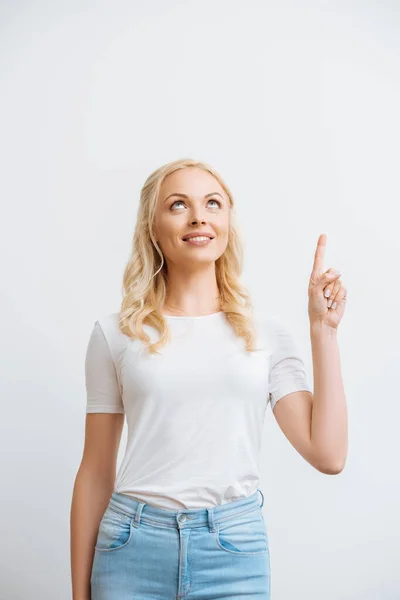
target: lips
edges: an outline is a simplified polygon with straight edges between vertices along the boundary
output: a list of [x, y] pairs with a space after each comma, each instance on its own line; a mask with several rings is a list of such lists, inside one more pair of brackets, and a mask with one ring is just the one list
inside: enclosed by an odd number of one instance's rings
[[207, 237], [210, 239], [214, 239], [214, 236], [212, 235], [211, 234], [198, 232], [199, 233], [193, 233], [187, 234], [184, 236], [182, 238], [183, 241], [186, 241], [191, 238], [196, 237]]

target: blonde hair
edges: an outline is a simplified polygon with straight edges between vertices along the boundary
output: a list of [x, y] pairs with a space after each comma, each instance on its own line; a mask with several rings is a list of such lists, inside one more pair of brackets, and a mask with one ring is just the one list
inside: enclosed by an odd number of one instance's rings
[[[220, 184], [229, 198], [231, 214], [229, 235], [226, 250], [215, 262], [216, 278], [219, 291], [221, 309], [237, 336], [244, 338], [246, 351], [255, 351], [255, 333], [252, 320], [253, 308], [249, 293], [239, 279], [242, 271], [243, 261], [243, 250], [234, 219], [234, 204], [231, 192], [219, 174], [207, 163], [190, 159], [180, 159], [163, 165], [150, 174], [142, 188], [130, 255], [123, 274], [123, 298], [119, 315], [119, 325], [121, 332], [130, 337], [138, 338], [148, 345], [148, 351], [154, 354], [171, 339], [167, 323], [161, 312], [166, 298], [168, 279], [163, 255], [154, 237], [153, 226], [155, 212], [161, 185], [166, 177], [178, 169], [193, 167], [209, 172]], [[150, 344], [151, 339], [145, 332], [143, 325], [153, 326], [162, 336], [157, 342]]]

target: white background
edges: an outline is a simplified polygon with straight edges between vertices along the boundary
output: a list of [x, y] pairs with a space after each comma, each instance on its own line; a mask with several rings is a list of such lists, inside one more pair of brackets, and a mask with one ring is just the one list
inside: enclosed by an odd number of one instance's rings
[[[84, 355], [94, 320], [120, 308], [122, 275], [129, 252], [141, 187], [149, 173], [162, 164], [185, 156], [208, 161], [221, 173], [234, 193], [245, 249], [244, 280], [258, 306], [284, 320], [299, 342], [312, 384], [312, 365], [307, 308], [307, 287], [319, 234], [328, 234], [325, 268], [339, 268], [348, 291], [347, 307], [338, 335], [349, 416], [349, 454], [344, 472], [333, 477], [319, 473], [296, 452], [279, 428], [269, 407], [266, 418], [261, 481], [271, 554], [272, 600], [396, 600], [400, 599], [399, 544], [400, 471], [399, 466], [399, 323], [400, 5], [394, 1], [199, 1], [175, 2], [115, 0], [111, 2], [2, 2], [0, 31], [1, 221], [2, 408], [1, 429], [1, 600], [70, 599], [69, 524], [72, 488], [82, 455], [85, 413]], [[124, 450], [126, 433], [124, 429], [119, 460]]]

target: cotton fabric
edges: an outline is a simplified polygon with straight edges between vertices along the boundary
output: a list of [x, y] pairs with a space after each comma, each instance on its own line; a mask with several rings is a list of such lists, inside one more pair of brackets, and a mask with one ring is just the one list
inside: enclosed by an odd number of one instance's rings
[[[278, 317], [255, 314], [257, 338], [257, 352], [246, 352], [243, 338], [238, 338], [222, 312], [192, 318], [164, 315], [171, 332], [171, 342], [155, 355], [150, 354], [140, 340], [130, 338], [119, 330], [118, 313], [109, 314], [95, 321], [86, 350], [85, 375], [87, 396], [86, 413], [124, 413], [128, 429], [125, 453], [115, 481], [114, 491], [162, 509], [198, 509], [213, 507], [247, 498], [257, 492], [259, 481], [259, 459], [264, 419], [268, 404], [273, 408], [282, 397], [295, 391], [311, 391], [303, 361], [292, 334]], [[144, 328], [153, 342], [159, 338], [158, 331], [146, 324]]]

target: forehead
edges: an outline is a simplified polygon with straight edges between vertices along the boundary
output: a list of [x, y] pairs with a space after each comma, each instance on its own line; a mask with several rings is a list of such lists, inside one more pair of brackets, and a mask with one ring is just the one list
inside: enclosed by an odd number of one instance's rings
[[216, 178], [208, 172], [198, 168], [192, 167], [176, 170], [165, 178], [160, 189], [160, 194], [163, 196], [173, 193], [180, 193], [204, 195], [213, 192], [218, 192], [224, 197], [226, 197], [224, 190]]

